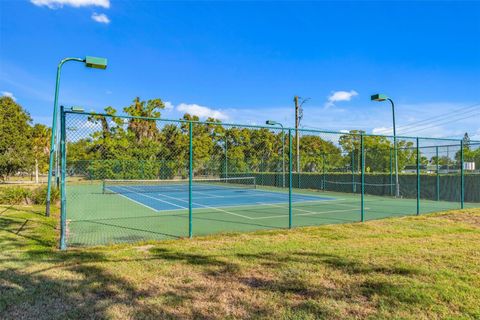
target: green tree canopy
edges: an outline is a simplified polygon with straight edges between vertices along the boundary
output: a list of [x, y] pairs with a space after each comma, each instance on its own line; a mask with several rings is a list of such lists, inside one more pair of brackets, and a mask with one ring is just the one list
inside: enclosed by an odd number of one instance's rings
[[31, 167], [32, 163], [32, 138], [31, 118], [27, 111], [26, 111], [10, 97], [0, 97], [0, 177], [4, 180], [17, 172]]

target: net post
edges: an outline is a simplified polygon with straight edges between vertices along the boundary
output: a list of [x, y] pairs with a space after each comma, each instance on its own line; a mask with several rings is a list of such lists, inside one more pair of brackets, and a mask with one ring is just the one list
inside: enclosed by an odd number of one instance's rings
[[417, 166], [416, 170], [417, 186], [416, 190], [417, 189], [416, 214], [419, 215], [420, 213], [420, 160], [419, 143], [419, 139], [417, 136], [416, 141], [416, 158]]
[[192, 188], [193, 166], [193, 136], [192, 123], [190, 120], [189, 125], [189, 178], [188, 187], [189, 199], [188, 206], [189, 214], [188, 212], [189, 228], [189, 238], [192, 238], [193, 234], [192, 211]]
[[61, 178], [60, 182], [61, 202], [61, 211], [60, 234], [60, 243], [59, 248], [64, 251], [67, 247], [66, 238], [66, 193], [65, 187], [66, 171], [66, 153], [65, 138], [66, 134], [65, 123], [65, 115], [64, 108], [62, 105], [60, 108], [60, 142], [61, 168]]
[[292, 131], [293, 130], [289, 129], [289, 229], [293, 228], [292, 227], [292, 183], [293, 179], [292, 168], [293, 157], [292, 152]]
[[464, 142], [462, 139], [460, 142], [460, 149], [461, 147], [460, 154], [461, 166], [460, 170], [461, 176], [460, 196], [461, 204], [461, 209], [464, 209]]
[[440, 184], [439, 167], [439, 153], [438, 146], [436, 146], [436, 200], [439, 201], [440, 199]]
[[364, 137], [362, 132], [360, 135], [360, 139], [361, 159], [361, 222], [365, 221], [364, 203], [365, 183], [365, 167], [364, 146]]

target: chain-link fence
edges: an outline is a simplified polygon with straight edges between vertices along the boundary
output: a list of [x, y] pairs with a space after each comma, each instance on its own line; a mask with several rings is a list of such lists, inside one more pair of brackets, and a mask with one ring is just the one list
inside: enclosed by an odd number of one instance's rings
[[62, 169], [62, 192], [61, 247], [93, 245], [186, 237], [225, 232], [238, 232], [357, 221], [475, 206], [480, 203], [479, 181], [480, 143], [455, 140], [378, 136], [355, 131], [343, 133], [312, 130], [299, 130], [298, 158], [295, 130], [276, 126], [249, 126], [187, 120], [170, 120], [66, 111], [61, 112]]

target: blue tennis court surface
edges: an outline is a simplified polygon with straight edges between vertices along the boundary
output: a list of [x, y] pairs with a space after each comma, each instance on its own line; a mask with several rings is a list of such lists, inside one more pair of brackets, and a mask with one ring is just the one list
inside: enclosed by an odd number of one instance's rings
[[[195, 183], [192, 193], [192, 208], [210, 208], [261, 205], [288, 203], [289, 197], [288, 193], [275, 192], [258, 189], [251, 189], [233, 188], [217, 186], [213, 189], [209, 186], [203, 186]], [[188, 195], [188, 187], [183, 184], [178, 186], [172, 185], [160, 188], [153, 186], [111, 186], [106, 189], [108, 192], [119, 195], [154, 211], [162, 211], [183, 210], [188, 209], [189, 198]], [[309, 195], [296, 194], [292, 193], [292, 203], [307, 202], [312, 202], [336, 200], [335, 198]]]

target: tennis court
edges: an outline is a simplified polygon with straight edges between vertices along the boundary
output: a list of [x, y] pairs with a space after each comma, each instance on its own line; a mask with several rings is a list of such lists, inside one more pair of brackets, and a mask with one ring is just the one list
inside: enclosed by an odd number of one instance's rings
[[[255, 178], [246, 177], [244, 178], [214, 179], [196, 180], [192, 182], [192, 198], [196, 200], [192, 202], [192, 208], [225, 208], [240, 206], [251, 205], [267, 206], [277, 204], [288, 203], [288, 199], [281, 193], [257, 189], [255, 182]], [[131, 180], [121, 181], [112, 181], [104, 181], [104, 192], [121, 195], [128, 199], [154, 211], [167, 211], [188, 209], [189, 198], [188, 181], [159, 181], [156, 186], [152, 181]], [[331, 201], [336, 199], [327, 197], [297, 194], [293, 194], [291, 199], [292, 203], [305, 202]], [[222, 209], [224, 212], [229, 213], [226, 209]]]
[[[353, 132], [330, 132], [315, 130], [299, 130], [300, 140], [306, 147], [295, 157], [294, 130], [270, 127], [94, 114], [62, 110], [61, 119], [62, 159], [61, 163], [62, 201], [60, 247], [100, 245], [151, 240], [174, 239], [210, 234], [293, 228], [303, 226], [355, 222], [478, 206], [480, 199], [478, 188], [479, 174], [475, 171], [465, 172], [464, 159], [470, 150], [480, 148], [480, 144], [470, 143], [467, 149], [460, 140], [402, 137], [379, 136]], [[394, 152], [398, 152], [399, 170], [395, 169]]]
[[[81, 245], [102, 244], [157, 239], [188, 237], [189, 210], [189, 194], [188, 181], [168, 181], [112, 180], [101, 183], [70, 185], [68, 189], [68, 239], [69, 245]], [[338, 222], [357, 221], [359, 217], [357, 197], [349, 197], [345, 198], [323, 195], [319, 193], [292, 193], [290, 198], [288, 191], [281, 188], [262, 188], [255, 185], [253, 178], [194, 180], [192, 184], [193, 235], [203, 235], [222, 232], [240, 232], [267, 229], [289, 228], [289, 198], [292, 204], [292, 214], [295, 218], [293, 225], [304, 225]]]
[[[182, 238], [189, 236], [189, 194], [188, 181], [163, 181], [113, 180], [108, 181], [84, 184], [71, 184], [68, 188], [68, 244], [74, 246], [97, 245], [125, 242]], [[292, 210], [291, 225], [289, 219], [289, 196], [288, 189], [260, 186], [254, 185], [250, 178], [192, 180], [192, 233], [195, 235], [275, 229], [285, 229], [290, 227], [319, 225], [361, 221], [360, 195], [352, 194], [294, 189], [291, 195]], [[402, 199], [365, 195], [364, 218], [370, 220], [402, 215], [416, 214], [417, 199]], [[458, 203], [443, 201], [422, 201], [421, 212], [460, 208]]]

